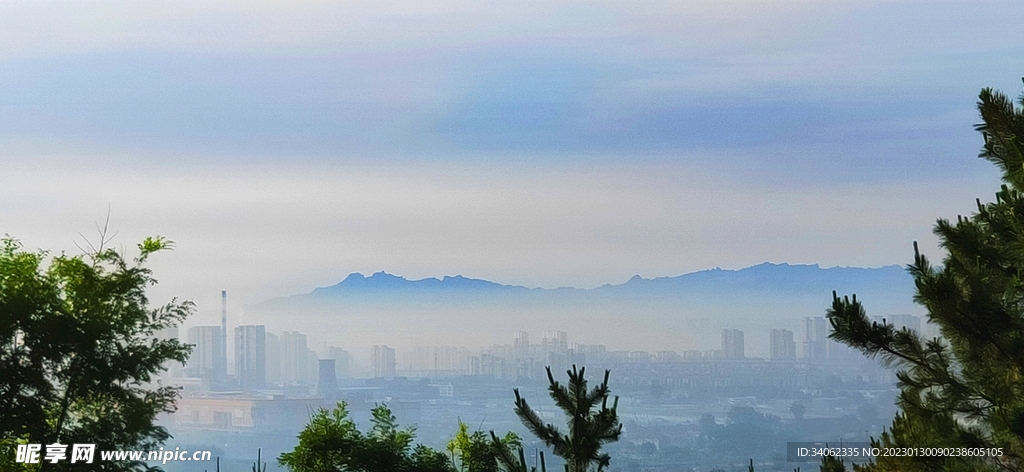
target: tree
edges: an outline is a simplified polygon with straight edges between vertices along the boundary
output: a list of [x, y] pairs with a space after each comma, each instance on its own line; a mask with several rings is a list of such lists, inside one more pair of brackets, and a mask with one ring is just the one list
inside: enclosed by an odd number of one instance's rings
[[420, 445], [411, 447], [415, 437], [413, 428], [400, 429], [390, 409], [385, 405], [379, 405], [372, 410], [372, 428], [365, 434], [359, 431], [354, 422], [349, 418], [346, 403], [341, 401], [332, 411], [321, 409], [312, 416], [309, 423], [298, 436], [299, 443], [293, 451], [281, 454], [277, 462], [295, 472], [456, 472], [445, 453]]
[[[175, 339], [159, 340], [153, 337], [158, 331], [181, 323], [193, 310], [193, 303], [175, 301], [151, 310], [144, 290], [156, 282], [144, 264], [152, 253], [172, 247], [172, 243], [162, 238], [149, 238], [137, 246], [140, 254], [129, 263], [120, 252], [105, 247], [102, 233], [100, 244], [83, 256], [50, 256], [45, 252], [26, 252], [18, 242], [7, 237], [0, 244], [0, 308], [0, 347], [0, 439], [9, 449], [18, 444], [96, 444], [96, 450], [155, 450], [170, 436], [164, 428], [153, 424], [159, 412], [173, 412], [178, 389], [168, 386], [151, 386], [155, 376], [168, 361], [185, 362], [191, 349]], [[40, 470], [64, 470], [73, 466], [75, 470], [146, 470], [142, 462], [102, 463], [97, 456], [92, 465], [41, 462]], [[13, 457], [13, 451], [3, 450], [5, 457]]]
[[1024, 465], [1024, 192], [1024, 112], [1002, 94], [987, 88], [981, 92], [978, 107], [983, 122], [975, 127], [985, 139], [980, 157], [992, 161], [1002, 172], [1003, 184], [992, 203], [977, 202], [977, 212], [968, 217], [958, 217], [955, 222], [939, 219], [933, 229], [946, 253], [941, 265], [934, 265], [914, 246], [914, 262], [907, 267], [917, 286], [914, 300], [927, 310], [928, 321], [940, 327], [942, 338], [924, 339], [918, 333], [883, 322], [870, 322], [857, 296], [840, 298], [833, 293], [833, 303], [828, 315], [834, 330], [830, 337], [857, 348], [869, 356], [880, 356], [883, 362], [895, 368], [900, 392], [898, 403], [900, 410], [890, 428], [872, 443], [882, 447], [980, 448], [984, 456], [937, 457], [932, 455], [881, 458], [866, 468], [870, 470], [1020, 470]]
[[505, 456], [511, 456], [511, 449], [521, 447], [521, 440], [515, 433], [509, 432], [502, 438], [497, 437], [492, 431], [490, 436], [481, 431], [470, 432], [466, 423], [459, 421], [459, 429], [455, 436], [449, 441], [447, 447], [453, 463], [457, 464], [459, 472], [500, 472], [502, 463], [501, 458]]
[[610, 464], [610, 455], [599, 452], [603, 444], [619, 440], [622, 428], [617, 416], [617, 395], [609, 409], [607, 402], [610, 392], [607, 381], [611, 372], [606, 369], [603, 382], [588, 392], [584, 366], [578, 369], [575, 365], [567, 373], [570, 381], [566, 387], [554, 380], [550, 367], [546, 368], [549, 381], [549, 394], [559, 408], [566, 414], [568, 423], [568, 434], [564, 434], [554, 425], [545, 423], [520, 395], [519, 390], [515, 389], [515, 411], [525, 426], [548, 446], [553, 447], [553, 453], [565, 460], [568, 472], [587, 472], [595, 465], [598, 472], [604, 470]]
[[[846, 472], [845, 462], [840, 458], [832, 456], [823, 456], [820, 468], [820, 472]], [[751, 464], [751, 472], [754, 470]]]
[[[511, 446], [508, 440], [509, 436], [504, 439], [499, 439], [495, 433], [491, 430], [490, 434], [492, 439], [493, 449], [497, 454], [497, 458], [503, 467], [505, 472], [538, 472], [537, 465], [533, 466], [528, 466], [523, 449], [521, 445], [516, 444], [517, 454], [513, 454]], [[546, 468], [544, 452], [540, 452], [539, 457], [539, 462], [540, 472], [547, 472]]]

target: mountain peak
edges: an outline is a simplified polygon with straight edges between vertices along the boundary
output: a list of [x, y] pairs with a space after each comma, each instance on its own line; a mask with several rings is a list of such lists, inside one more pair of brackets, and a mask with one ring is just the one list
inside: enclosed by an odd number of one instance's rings
[[358, 272], [353, 272], [348, 275], [341, 283], [353, 282], [365, 280], [365, 276]]
[[587, 300], [616, 300], [620, 303], [682, 303], [686, 300], [709, 300], [728, 294], [745, 294], [749, 296], [772, 296], [781, 300], [791, 296], [808, 300], [827, 297], [833, 290], [867, 296], [874, 299], [898, 300], [913, 292], [913, 279], [897, 265], [879, 268], [834, 267], [824, 269], [817, 264], [764, 263], [740, 269], [723, 269], [718, 267], [677, 276], [645, 278], [637, 274], [620, 284], [605, 284], [592, 289], [561, 288], [557, 289], [529, 288], [468, 277], [458, 274], [412, 280], [382, 271], [366, 276], [355, 271], [335, 285], [315, 289], [311, 293], [270, 301], [270, 305], [283, 305], [295, 302], [319, 300], [324, 303], [343, 300], [354, 303], [417, 303], [421, 306], [458, 303], [506, 303], [535, 304], [583, 303]]
[[373, 273], [370, 278], [373, 279], [404, 279], [404, 277], [392, 275], [382, 270], [377, 272]]
[[382, 283], [393, 283], [407, 280], [403, 277], [396, 276], [383, 271], [378, 271], [367, 277], [357, 271], [350, 274], [343, 280], [333, 287], [367, 287], [373, 285], [379, 285]]

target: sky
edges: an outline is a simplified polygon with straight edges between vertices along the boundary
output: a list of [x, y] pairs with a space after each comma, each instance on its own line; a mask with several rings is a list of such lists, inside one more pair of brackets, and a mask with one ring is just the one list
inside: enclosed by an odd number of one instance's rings
[[740, 268], [767, 261], [865, 267], [908, 263], [915, 239], [936, 259], [941, 254], [930, 230], [936, 218], [971, 213], [975, 198], [989, 201], [1000, 183], [994, 166], [978, 158], [975, 102], [982, 87], [994, 87], [1015, 98], [1022, 90], [1024, 32], [1014, 22], [1024, 11], [1020, 2], [799, 1], [585, 2], [562, 1], [401, 1], [326, 2], [5, 2], [0, 8], [0, 232], [20, 239], [25, 246], [77, 254], [109, 217], [113, 245], [129, 248], [151, 234], [175, 240], [175, 250], [153, 257], [155, 302], [177, 296], [199, 303], [198, 323], [217, 320], [220, 290], [230, 291], [232, 308], [337, 283], [350, 273], [385, 271], [413, 279], [457, 274], [518, 285], [589, 287], [643, 277], [671, 276], [713, 267]]

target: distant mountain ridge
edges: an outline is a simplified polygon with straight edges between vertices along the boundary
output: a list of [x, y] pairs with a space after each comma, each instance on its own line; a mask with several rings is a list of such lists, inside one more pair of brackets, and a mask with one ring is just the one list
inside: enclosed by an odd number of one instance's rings
[[911, 276], [899, 265], [867, 268], [765, 263], [737, 270], [716, 268], [667, 277], [646, 278], [635, 276], [622, 283], [588, 288], [531, 288], [458, 275], [414, 280], [380, 271], [369, 276], [354, 272], [339, 283], [294, 296], [275, 298], [246, 308], [247, 321], [266, 324], [268, 330], [300, 330], [334, 345], [395, 344], [409, 346], [449, 345], [468, 346], [508, 342], [511, 333], [521, 330], [534, 331], [568, 331], [576, 342], [606, 344], [611, 348], [680, 350], [696, 347], [703, 349], [716, 348], [723, 328], [747, 329], [750, 352], [767, 352], [767, 336], [773, 328], [791, 329], [801, 340], [804, 318], [822, 316], [831, 305], [833, 289], [841, 295], [857, 294], [871, 315], [923, 312], [913, 303], [914, 285]]
[[647, 279], [637, 274], [622, 284], [607, 284], [589, 289], [570, 287], [550, 288], [530, 288], [518, 285], [508, 285], [482, 279], [468, 278], [461, 275], [425, 278], [414, 280], [380, 271], [367, 277], [356, 271], [335, 285], [317, 288], [308, 293], [273, 299], [263, 303], [275, 304], [288, 300], [321, 299], [374, 294], [428, 294], [432, 292], [451, 295], [454, 291], [478, 294], [568, 292], [602, 294], [637, 292], [663, 292], [699, 290], [721, 291], [728, 290], [783, 292], [818, 290], [837, 290], [845, 294], [847, 289], [870, 288], [882, 288], [894, 285], [912, 288], [912, 280], [903, 268], [895, 264], [876, 268], [842, 267], [821, 268], [818, 264], [798, 265], [767, 262], [737, 270], [716, 268], [673, 276], [666, 276]]
[[445, 276], [441, 279], [433, 278], [427, 278], [416, 280], [410, 280], [403, 277], [390, 274], [383, 271], [379, 271], [367, 277], [357, 272], [349, 274], [344, 280], [332, 286], [317, 288], [307, 295], [320, 296], [344, 291], [359, 292], [385, 291], [396, 290], [479, 290], [526, 289], [525, 287], [505, 285], [481, 279], [466, 278], [461, 275]]

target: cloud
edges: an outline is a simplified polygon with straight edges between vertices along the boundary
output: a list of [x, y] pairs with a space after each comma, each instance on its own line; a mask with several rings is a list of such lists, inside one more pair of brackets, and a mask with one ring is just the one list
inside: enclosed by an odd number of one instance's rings
[[[416, 2], [151, 3], [84, 3], [67, 6], [33, 2], [11, 4], [0, 19], [0, 88], [1, 154], [56, 153], [339, 158], [354, 155], [381, 157], [524, 154], [645, 154], [729, 147], [826, 144], [833, 137], [848, 143], [842, 162], [851, 163], [867, 154], [857, 147], [878, 142], [878, 130], [931, 121], [936, 125], [912, 137], [921, 146], [944, 138], [943, 149], [971, 134], [950, 135], [944, 131], [960, 122], [934, 120], [968, 111], [981, 85], [1012, 88], [1024, 50], [1014, 46], [1014, 31], [992, 29], [983, 10], [965, 3], [843, 2], [689, 2], [682, 6], [663, 2], [517, 2], [513, 4], [452, 1], [426, 5]], [[848, 133], [849, 126], [874, 133], [870, 139]]]
[[933, 217], [967, 211], [995, 188], [995, 172], [978, 159], [973, 102], [981, 86], [1017, 91], [1024, 32], [991, 17], [1016, 18], [1018, 3], [821, 2], [410, 2], [341, 2], [7, 3], [0, 9], [0, 222], [30, 246], [75, 249], [69, 240], [103, 218], [110, 204], [121, 244], [159, 233], [180, 242], [177, 251], [156, 261], [167, 292], [200, 300], [226, 287], [248, 302], [334, 283], [352, 271], [388, 271], [415, 278], [458, 273], [523, 285], [590, 285], [619, 281], [635, 273], [656, 277], [716, 266], [740, 267], [768, 260], [843, 265], [882, 265], [905, 261], [910, 240], [929, 241]]

